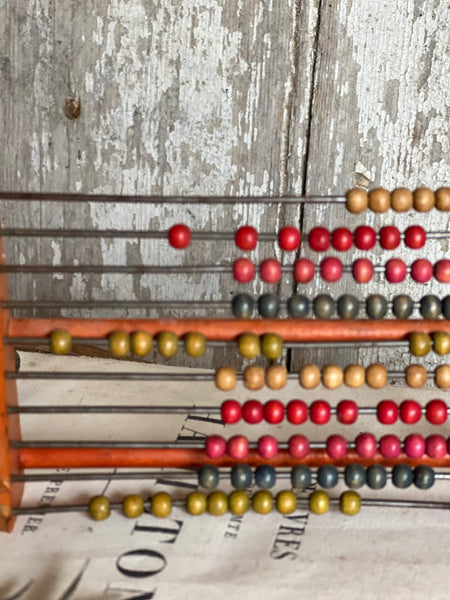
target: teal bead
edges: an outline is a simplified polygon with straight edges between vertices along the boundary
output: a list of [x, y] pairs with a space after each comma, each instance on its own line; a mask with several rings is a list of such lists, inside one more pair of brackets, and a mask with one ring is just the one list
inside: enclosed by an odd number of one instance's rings
[[270, 489], [275, 485], [276, 481], [276, 471], [274, 467], [270, 465], [262, 465], [257, 467], [255, 471], [255, 484], [259, 487], [265, 489]]
[[379, 294], [375, 294], [369, 296], [366, 301], [366, 309], [367, 315], [370, 319], [377, 320], [382, 319], [386, 315], [388, 306], [387, 301], [385, 297]]
[[290, 297], [287, 303], [287, 309], [290, 316], [297, 319], [302, 319], [307, 317], [310, 309], [310, 304], [309, 300], [306, 296], [302, 295], [295, 295]]
[[233, 315], [237, 318], [247, 319], [253, 317], [255, 303], [253, 297], [248, 294], [237, 294], [232, 301], [232, 309]]
[[258, 310], [260, 315], [264, 318], [273, 318], [277, 317], [280, 311], [281, 304], [280, 303], [280, 298], [274, 294], [268, 293], [260, 296], [258, 303]]
[[434, 485], [435, 481], [435, 474], [433, 468], [427, 465], [420, 465], [414, 469], [414, 483], [417, 488], [422, 489], [429, 489]]
[[326, 489], [334, 488], [337, 485], [339, 476], [337, 468], [332, 465], [323, 465], [318, 469], [317, 476], [317, 481], [320, 486]]
[[248, 465], [244, 464], [237, 464], [232, 467], [231, 472], [231, 483], [234, 488], [239, 490], [243, 490], [251, 486], [253, 481], [253, 476], [252, 469]]
[[385, 467], [379, 464], [373, 464], [368, 467], [366, 471], [366, 482], [368, 486], [372, 489], [380, 489], [384, 488], [387, 482], [387, 473]]
[[208, 489], [212, 489], [218, 486], [219, 480], [219, 471], [217, 467], [213, 465], [204, 465], [199, 469], [198, 474], [198, 482], [201, 487]]
[[365, 485], [366, 481], [366, 470], [361, 464], [357, 463], [352, 463], [345, 468], [344, 478], [347, 486], [352, 489], [357, 489]]
[[337, 305], [337, 310], [339, 317], [346, 320], [350, 320], [355, 319], [358, 314], [359, 310], [359, 300], [355, 296], [348, 294], [344, 294], [338, 298]]
[[311, 469], [306, 465], [297, 465], [291, 469], [291, 481], [292, 487], [298, 489], [303, 490], [307, 488], [311, 485]]
[[392, 470], [392, 481], [393, 485], [399, 488], [403, 489], [409, 487], [413, 482], [414, 478], [413, 469], [407, 464], [401, 463], [394, 466]]

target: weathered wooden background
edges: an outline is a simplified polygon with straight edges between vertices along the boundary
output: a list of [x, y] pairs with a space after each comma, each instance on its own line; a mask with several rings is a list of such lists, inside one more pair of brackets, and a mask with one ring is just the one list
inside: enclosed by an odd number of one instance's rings
[[[0, 189], [8, 190], [175, 195], [231, 195], [340, 194], [355, 184], [365, 187], [439, 187], [450, 182], [450, 145], [448, 125], [450, 109], [450, 7], [440, 0], [354, 1], [291, 0], [286, 2], [217, 0], [123, 0], [74, 2], [70, 0], [0, 0]], [[377, 227], [384, 221], [403, 227], [413, 222], [435, 230], [448, 229], [448, 217], [435, 211], [428, 214], [348, 216], [342, 208], [269, 209], [237, 207], [232, 211], [204, 207], [180, 216], [173, 208], [132, 207], [128, 204], [109, 206], [16, 205], [4, 204], [2, 218], [5, 225], [60, 227], [166, 227], [182, 219], [195, 228], [217, 226], [230, 231], [243, 221], [270, 232], [286, 221], [308, 232], [315, 224], [356, 226], [365, 218]], [[155, 277], [77, 277], [67, 280], [52, 276], [12, 278], [12, 296], [19, 298], [176, 298], [229, 299], [238, 289], [232, 281], [207, 275], [179, 281]], [[169, 263], [184, 260], [180, 254], [149, 242], [96, 242], [84, 245], [59, 239], [37, 241], [26, 240], [7, 245], [11, 262], [55, 262], [73, 259], [93, 263], [136, 262]], [[448, 294], [443, 286], [406, 284], [400, 290], [377, 279], [361, 291], [347, 278], [327, 288], [335, 298], [345, 291], [365, 296], [376, 291], [390, 295], [407, 291], [417, 300], [425, 293]], [[212, 263], [228, 259], [232, 251], [198, 245], [197, 257]], [[69, 121], [63, 109], [67, 98], [81, 99], [81, 118]], [[425, 251], [436, 260], [449, 253], [447, 240], [430, 242]], [[288, 277], [278, 288], [284, 300], [296, 289]], [[244, 289], [257, 295], [269, 288], [258, 281]], [[322, 288], [318, 279], [304, 289], [312, 297]], [[274, 251], [266, 246], [252, 255], [257, 262]], [[357, 351], [340, 353], [342, 365], [357, 358]], [[293, 368], [307, 358], [301, 353], [291, 359]], [[411, 262], [413, 257], [403, 249], [396, 254]], [[367, 362], [384, 355], [364, 352]], [[331, 358], [325, 351], [317, 356], [320, 362]], [[397, 354], [393, 364], [403, 364], [402, 352]]]

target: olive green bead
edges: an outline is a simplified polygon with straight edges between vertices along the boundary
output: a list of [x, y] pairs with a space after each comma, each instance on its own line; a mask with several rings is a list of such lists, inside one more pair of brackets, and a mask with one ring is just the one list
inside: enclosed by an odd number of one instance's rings
[[109, 500], [104, 496], [100, 495], [92, 498], [89, 503], [88, 508], [91, 518], [97, 521], [105, 520], [109, 517], [111, 512]]
[[393, 313], [397, 318], [402, 319], [406, 319], [410, 317], [412, 313], [414, 308], [414, 304], [412, 299], [409, 295], [401, 294], [403, 295], [398, 295], [393, 298], [392, 307]]
[[450, 351], [450, 334], [442, 331], [438, 331], [433, 333], [433, 349], [436, 354], [441, 355], [447, 355]]
[[238, 351], [241, 356], [248, 359], [253, 359], [259, 356], [260, 352], [260, 340], [258, 336], [252, 333], [245, 333], [240, 335], [238, 339]]
[[133, 495], [128, 495], [123, 499], [122, 504], [124, 515], [129, 518], [137, 518], [143, 513], [144, 509], [144, 503], [142, 498], [138, 495], [131, 494]]
[[207, 508], [207, 498], [205, 494], [200, 492], [195, 491], [189, 494], [186, 498], [186, 509], [190, 515], [197, 516], [203, 514]]
[[122, 358], [128, 356], [130, 353], [131, 347], [130, 340], [130, 336], [128, 332], [120, 330], [111, 333], [108, 338], [109, 344], [109, 348], [112, 355], [117, 358]]
[[222, 516], [227, 512], [228, 508], [228, 500], [227, 496], [224, 492], [220, 491], [214, 491], [209, 494], [207, 498], [207, 509], [210, 514], [216, 516]]
[[159, 518], [167, 518], [171, 514], [172, 510], [172, 498], [168, 493], [164, 492], [159, 492], [153, 496], [151, 500], [151, 511], [153, 515]]
[[248, 511], [250, 502], [248, 495], [244, 491], [240, 490], [235, 490], [230, 493], [228, 501], [229, 505], [229, 509], [232, 514], [237, 515], [242, 515]]
[[282, 514], [290, 514], [295, 511], [297, 504], [297, 500], [296, 495], [292, 492], [288, 490], [282, 490], [277, 494], [276, 499], [276, 506], [278, 511]]
[[360, 512], [361, 506], [361, 499], [360, 495], [356, 492], [352, 490], [347, 490], [341, 494], [339, 501], [340, 507], [341, 512], [349, 516], [354, 516]]
[[316, 490], [310, 494], [309, 499], [309, 510], [313, 513], [319, 515], [325, 514], [329, 509], [330, 500], [328, 494], [322, 490]]
[[326, 319], [330, 318], [333, 314], [335, 309], [335, 303], [332, 297], [326, 294], [320, 294], [314, 298], [313, 303], [313, 311], [315, 316], [321, 319]]
[[176, 354], [178, 350], [178, 337], [172, 332], [168, 331], [164, 331], [159, 334], [157, 340], [158, 350], [161, 355], [166, 358], [170, 358]]
[[149, 354], [152, 350], [153, 344], [153, 339], [152, 335], [145, 331], [136, 331], [131, 334], [130, 338], [130, 342], [131, 352], [135, 355], [139, 357], [144, 357]]
[[273, 333], [269, 333], [262, 336], [261, 345], [261, 350], [263, 355], [270, 360], [274, 360], [280, 357], [282, 353], [283, 349], [283, 342], [282, 338], [278, 335]]
[[442, 311], [442, 303], [440, 299], [436, 296], [432, 295], [428, 295], [423, 297], [420, 301], [420, 312], [423, 317], [427, 319], [437, 319], [440, 315]]
[[269, 491], [265, 490], [258, 490], [252, 497], [252, 507], [254, 511], [260, 514], [267, 514], [271, 512], [273, 507], [273, 496]]
[[354, 296], [349, 294], [345, 294], [340, 296], [337, 302], [337, 311], [340, 318], [347, 320], [355, 319], [358, 314], [359, 310], [359, 300]]
[[419, 357], [427, 355], [431, 350], [431, 339], [429, 335], [425, 333], [417, 332], [412, 332], [409, 339], [410, 350], [411, 354]]
[[387, 309], [387, 301], [385, 297], [379, 294], [375, 294], [369, 296], [366, 301], [366, 308], [367, 316], [371, 319], [375, 320], [382, 319], [386, 315]]
[[183, 340], [185, 353], [189, 356], [197, 358], [203, 356], [206, 351], [206, 338], [202, 333], [198, 332], [190, 332], [184, 336]]
[[67, 331], [58, 329], [52, 332], [50, 336], [50, 348], [52, 353], [58, 355], [65, 355], [71, 352], [72, 346], [72, 338], [71, 334]]

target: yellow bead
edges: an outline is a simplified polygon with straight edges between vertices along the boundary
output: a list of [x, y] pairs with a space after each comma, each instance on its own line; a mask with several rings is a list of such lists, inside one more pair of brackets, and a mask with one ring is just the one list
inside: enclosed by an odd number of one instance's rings
[[301, 367], [299, 375], [299, 382], [300, 386], [306, 389], [313, 389], [317, 387], [320, 383], [320, 379], [321, 375], [319, 367], [316, 365], [308, 364]]
[[360, 213], [366, 210], [368, 206], [369, 202], [367, 192], [360, 188], [355, 188], [348, 191], [346, 195], [346, 206], [348, 211], [352, 213]]
[[425, 333], [417, 332], [413, 332], [410, 336], [409, 341], [410, 347], [410, 351], [412, 355], [421, 357], [427, 355], [431, 350], [431, 339], [429, 335]]
[[256, 365], [250, 365], [244, 369], [243, 378], [244, 376], [244, 385], [247, 389], [255, 391], [260, 389], [264, 386], [265, 380], [265, 373], [263, 367]]
[[161, 355], [166, 358], [170, 358], [176, 354], [178, 350], [178, 338], [173, 332], [165, 331], [158, 334], [157, 342], [158, 346], [158, 350]]
[[322, 382], [324, 386], [328, 389], [336, 389], [342, 385], [344, 378], [343, 369], [337, 365], [332, 364], [328, 364], [323, 367], [322, 372]]
[[195, 358], [200, 357], [204, 355], [206, 351], [206, 339], [204, 335], [199, 332], [190, 332], [184, 336], [183, 343], [184, 341], [184, 348], [187, 355]]
[[110, 504], [108, 499], [104, 496], [94, 496], [90, 501], [88, 507], [89, 513], [92, 519], [99, 521], [107, 519], [110, 515]]
[[309, 499], [309, 510], [313, 513], [319, 515], [325, 514], [329, 509], [329, 504], [330, 502], [328, 494], [322, 490], [316, 490], [310, 494]]
[[281, 389], [286, 386], [287, 382], [287, 369], [282, 365], [278, 364], [274, 364], [267, 367], [265, 378], [266, 384], [270, 389], [277, 390]]
[[217, 388], [223, 391], [229, 391], [233, 389], [236, 385], [236, 372], [233, 368], [229, 367], [221, 367], [216, 370], [215, 377], [215, 384]]
[[136, 518], [140, 516], [144, 511], [144, 503], [142, 498], [138, 495], [128, 495], [122, 500], [123, 511], [126, 517], [131, 518]]
[[283, 490], [278, 493], [276, 497], [276, 504], [278, 512], [282, 514], [290, 514], [295, 511], [297, 504], [297, 499], [294, 493], [288, 490]]
[[171, 514], [172, 510], [172, 501], [171, 497], [168, 493], [164, 492], [159, 492], [153, 496], [151, 500], [151, 511], [153, 515], [159, 518], [166, 518]]
[[282, 353], [283, 349], [283, 341], [281, 337], [276, 334], [270, 333], [262, 336], [261, 345], [261, 350], [263, 355], [270, 360], [274, 360], [280, 357]]
[[249, 498], [245, 491], [240, 490], [236, 490], [231, 492], [228, 499], [229, 507], [230, 512], [235, 515], [243, 515], [249, 508]]
[[351, 490], [347, 490], [341, 494], [339, 502], [340, 502], [340, 508], [341, 512], [349, 516], [353, 516], [359, 513], [361, 508], [361, 498], [359, 494], [355, 491]]
[[221, 516], [227, 512], [228, 508], [228, 500], [227, 496], [224, 492], [218, 491], [214, 491], [209, 494], [207, 498], [207, 509], [210, 514], [216, 516]]
[[109, 336], [109, 348], [112, 355], [117, 358], [124, 358], [130, 354], [130, 335], [125, 331], [118, 330], [113, 332]]
[[153, 343], [153, 339], [152, 335], [147, 332], [143, 331], [136, 331], [131, 334], [130, 340], [130, 344], [132, 353], [139, 357], [143, 357], [147, 355], [152, 351]]
[[240, 335], [238, 339], [238, 350], [240, 355], [244, 358], [252, 360], [260, 355], [260, 340], [258, 336], [254, 334], [250, 333], [245, 333]]
[[71, 334], [67, 331], [63, 330], [56, 330], [51, 333], [50, 338], [50, 348], [52, 353], [58, 355], [65, 355], [71, 352], [72, 344], [72, 338]]
[[186, 498], [186, 509], [189, 514], [196, 516], [203, 514], [207, 508], [207, 498], [205, 494], [197, 491], [189, 494]]
[[433, 333], [433, 348], [435, 353], [439, 355], [447, 355], [450, 351], [450, 334], [442, 331], [438, 331]]
[[345, 385], [351, 388], [358, 388], [364, 385], [365, 381], [365, 368], [361, 365], [354, 364], [350, 364], [345, 368], [344, 375], [344, 379]]
[[258, 490], [252, 497], [252, 507], [254, 511], [260, 514], [267, 514], [271, 512], [273, 507], [273, 496], [269, 491], [265, 490]]

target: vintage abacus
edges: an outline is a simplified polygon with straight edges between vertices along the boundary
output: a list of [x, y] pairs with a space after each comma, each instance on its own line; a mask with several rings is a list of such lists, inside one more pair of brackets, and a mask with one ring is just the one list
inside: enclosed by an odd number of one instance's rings
[[[236, 245], [232, 263], [188, 264], [79, 264], [76, 260], [60, 263], [12, 264], [3, 259], [0, 266], [1, 302], [1, 338], [0, 523], [2, 531], [11, 531], [16, 515], [63, 511], [86, 510], [97, 521], [109, 516], [111, 508], [121, 508], [127, 517], [136, 517], [146, 510], [159, 517], [169, 516], [173, 505], [184, 504], [190, 514], [242, 514], [250, 507], [264, 515], [274, 508], [286, 515], [306, 502], [313, 513], [322, 514], [335, 502], [347, 516], [356, 514], [362, 505], [437, 508], [450, 508], [450, 501], [362, 499], [355, 490], [366, 484], [373, 490], [382, 489], [389, 478], [397, 488], [429, 489], [436, 479], [450, 479], [450, 441], [441, 432], [425, 436], [414, 431], [403, 439], [389, 432], [378, 439], [370, 432], [360, 432], [350, 440], [336, 433], [321, 441], [309, 441], [300, 428], [308, 420], [322, 426], [335, 417], [340, 424], [353, 425], [360, 415], [376, 417], [381, 425], [416, 424], [421, 418], [434, 426], [444, 425], [449, 413], [450, 364], [427, 368], [420, 362], [432, 349], [438, 357], [450, 354], [450, 295], [425, 294], [419, 301], [399, 292], [390, 299], [375, 293], [362, 300], [349, 293], [335, 299], [325, 292], [311, 299], [302, 289], [318, 274], [328, 284], [348, 274], [359, 285], [381, 275], [391, 284], [400, 284], [408, 277], [423, 286], [434, 277], [445, 291], [450, 279], [450, 259], [441, 258], [434, 263], [420, 255], [408, 263], [392, 254], [378, 266], [365, 257], [342, 261], [338, 256], [323, 256], [318, 263], [302, 255], [304, 244], [298, 223], [286, 223], [278, 231], [259, 233], [244, 220], [234, 231], [196, 230], [180, 223], [185, 205], [230, 207], [260, 205], [275, 212], [279, 207], [312, 204], [344, 204], [354, 216], [367, 210], [403, 212], [450, 211], [450, 188], [407, 190], [402, 187], [390, 193], [380, 188], [368, 193], [356, 188], [343, 197], [243, 199], [231, 198], [128, 198], [68, 195], [1, 193], [10, 215], [19, 206], [42, 202], [76, 206], [95, 203], [113, 206], [118, 202], [174, 208], [176, 214], [170, 227], [139, 229], [75, 229], [44, 226], [33, 228], [6, 226], [1, 233], [5, 245], [33, 239], [111, 240], [116, 238], [152, 240], [185, 257], [196, 240], [218, 246], [221, 241]], [[400, 402], [383, 399], [375, 406], [360, 406], [353, 400], [338, 398], [333, 404], [319, 398], [308, 404], [303, 400], [237, 400], [225, 397], [220, 405], [203, 406], [151, 404], [112, 406], [21, 406], [17, 399], [16, 381], [74, 379], [116, 381], [209, 381], [223, 392], [232, 392], [238, 380], [249, 390], [281, 390], [290, 379], [298, 380], [300, 389], [313, 390], [320, 384], [329, 390], [368, 388], [382, 389], [390, 378], [402, 378], [412, 390], [420, 390], [429, 380], [443, 398], [421, 402], [409, 398]], [[105, 414], [112, 413], [146, 415], [211, 414], [230, 428], [241, 420], [250, 425], [266, 422], [268, 427], [286, 422], [300, 429], [287, 440], [279, 440], [268, 432], [254, 441], [240, 435], [206, 437], [204, 441], [172, 442], [22, 440], [19, 419], [26, 414]], [[83, 298], [68, 301], [52, 299], [51, 285], [46, 298], [10, 298], [14, 275], [38, 276], [43, 275], [102, 277], [109, 274], [152, 276], [164, 274], [179, 278], [190, 274], [232, 277], [240, 289], [231, 300], [153, 299]], [[165, 491], [148, 499], [131, 493], [119, 504], [99, 495], [85, 505], [21, 507], [23, 483], [51, 478], [47, 469], [70, 469], [70, 473], [51, 475], [52, 479], [93, 479], [104, 476], [95, 470], [109, 467], [147, 470], [142, 477], [157, 477], [161, 468], [173, 478], [197, 480], [200, 490], [191, 492], [183, 501], [173, 500]], [[254, 361], [241, 370], [223, 365], [211, 373], [169, 372], [21, 371], [14, 348], [44, 348], [58, 355], [70, 354], [73, 344], [93, 348], [119, 359], [146, 360], [155, 344], [159, 356], [168, 359], [177, 353], [181, 339], [188, 357], [201, 359], [208, 347], [237, 347], [240, 360]], [[312, 252], [348, 253], [352, 248], [368, 252], [377, 244], [389, 253], [403, 243], [409, 249], [426, 251], [427, 239], [448, 239], [449, 231], [428, 231], [417, 223], [401, 230], [393, 225], [385, 225], [378, 230], [361, 223], [353, 231], [341, 226], [331, 232], [323, 227], [313, 227], [306, 239]], [[295, 373], [282, 363], [283, 349], [353, 346], [402, 348], [419, 359], [402, 371], [377, 362], [370, 365], [304, 365]], [[244, 287], [255, 278], [255, 263], [247, 256], [259, 243], [266, 244], [284, 258], [267, 257], [259, 264], [259, 277], [264, 284], [275, 285], [286, 275], [298, 289], [283, 304], [275, 293], [264, 293], [256, 300]], [[114, 318], [110, 314], [119, 307], [125, 310], [190, 311], [190, 317]], [[339, 498], [330, 498], [325, 490], [333, 488], [341, 478], [349, 488]], [[290, 485], [274, 497], [270, 491], [277, 479], [290, 479]], [[223, 478], [229, 478], [234, 489], [229, 495], [215, 489]], [[141, 477], [140, 471], [124, 471], [113, 476], [131, 480]], [[192, 317], [204, 310], [226, 313], [220, 318]], [[86, 318], [85, 311], [103, 310], [103, 318]], [[81, 318], [60, 316], [69, 310], [81, 311]], [[246, 491], [253, 485], [261, 488], [250, 496]], [[256, 363], [262, 354], [267, 365]], [[357, 318], [364, 307], [366, 318]], [[30, 470], [46, 470], [31, 475]]]

